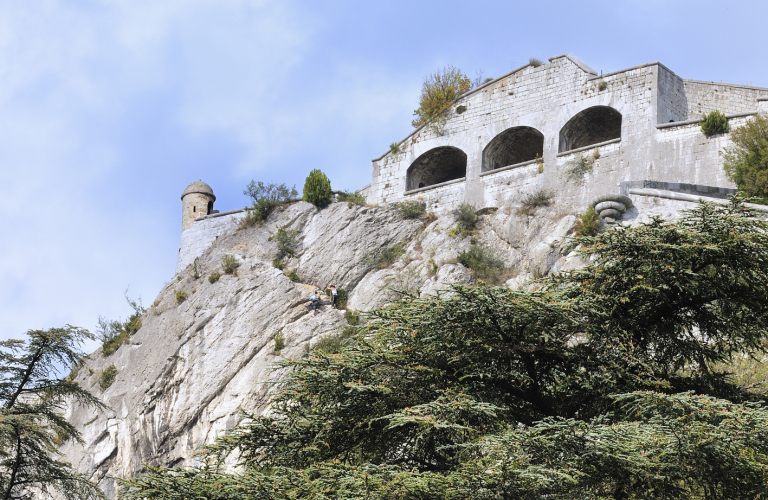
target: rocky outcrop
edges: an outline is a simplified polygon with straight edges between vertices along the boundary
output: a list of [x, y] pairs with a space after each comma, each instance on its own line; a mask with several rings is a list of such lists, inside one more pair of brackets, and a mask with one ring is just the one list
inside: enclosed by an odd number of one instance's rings
[[[86, 445], [68, 444], [61, 451], [80, 470], [91, 474], [111, 497], [116, 493], [115, 478], [134, 476], [146, 465], [191, 465], [197, 450], [240, 422], [239, 409], [261, 412], [267, 408], [270, 395], [283, 374], [272, 366], [280, 358], [301, 356], [323, 337], [336, 333], [345, 325], [344, 313], [325, 306], [317, 316], [310, 316], [305, 305], [312, 290], [334, 284], [350, 292], [349, 307], [366, 311], [398, 299], [402, 293], [433, 294], [453, 283], [470, 283], [471, 272], [457, 262], [458, 254], [480, 241], [502, 257], [510, 269], [510, 286], [520, 286], [530, 277], [545, 274], [572, 261], [570, 236], [576, 220], [573, 215], [558, 212], [557, 206], [540, 209], [535, 216], [521, 216], [512, 207], [483, 216], [475, 234], [454, 236], [455, 219], [448, 214], [426, 225], [420, 220], [403, 219], [395, 208], [361, 207], [338, 202], [321, 211], [302, 201], [276, 211], [264, 226], [237, 231], [236, 224], [222, 221], [220, 233], [197, 260], [197, 278], [189, 265], [167, 284], [142, 319], [142, 328], [114, 354], [104, 358], [99, 350], [88, 357], [75, 380], [102, 399], [112, 409], [98, 414], [73, 405], [67, 416], [83, 433]], [[284, 259], [282, 271], [273, 265], [278, 249], [274, 237], [280, 227], [296, 232], [295, 257]], [[232, 255], [240, 264], [235, 276], [224, 274], [212, 284], [207, 277], [221, 271], [224, 256]], [[401, 245], [402, 253], [389, 266], [374, 265], [380, 250]], [[118, 371], [114, 383], [104, 390], [99, 384], [100, 373], [113, 364]], [[276, 353], [274, 338], [280, 332], [286, 343], [281, 351]], [[302, 282], [292, 282], [286, 275], [295, 270]]]

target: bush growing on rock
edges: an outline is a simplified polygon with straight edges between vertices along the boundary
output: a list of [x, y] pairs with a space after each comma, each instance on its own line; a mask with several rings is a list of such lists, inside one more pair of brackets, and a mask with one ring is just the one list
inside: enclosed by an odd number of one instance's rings
[[388, 267], [393, 264], [396, 260], [404, 254], [406, 246], [404, 242], [400, 242], [388, 247], [377, 247], [368, 254], [366, 261], [370, 267], [377, 269], [383, 269]]
[[108, 388], [114, 383], [117, 373], [117, 369], [114, 364], [112, 364], [99, 373], [98, 380], [99, 385], [102, 390], [106, 390]]
[[503, 277], [505, 268], [503, 260], [497, 254], [493, 249], [481, 243], [471, 244], [470, 249], [458, 255], [458, 262], [468, 268], [471, 272], [474, 278], [492, 284], [499, 284]]
[[724, 168], [728, 178], [735, 182], [740, 192], [749, 197], [757, 197], [759, 202], [768, 204], [768, 117], [757, 115], [749, 120], [744, 126], [734, 129], [731, 134], [733, 146], [726, 148], [724, 154]]
[[457, 227], [462, 233], [467, 234], [473, 231], [477, 228], [477, 224], [479, 220], [479, 217], [476, 213], [474, 206], [466, 202], [459, 205], [453, 210], [453, 214], [456, 219]]
[[240, 263], [238, 261], [235, 256], [227, 254], [222, 259], [222, 268], [225, 274], [236, 275], [237, 268], [240, 267]]
[[176, 304], [180, 304], [182, 303], [188, 298], [188, 294], [184, 291], [180, 290], [175, 292], [175, 296]]
[[347, 191], [342, 192], [337, 192], [336, 194], [338, 202], [345, 202], [348, 204], [348, 208], [352, 208], [353, 205], [366, 206], [366, 198], [361, 193], [357, 192], [351, 193]]
[[243, 193], [252, 199], [252, 205], [243, 218], [238, 222], [239, 228], [244, 229], [257, 224], [262, 224], [274, 210], [278, 206], [283, 205], [297, 198], [298, 194], [295, 187], [289, 188], [284, 184], [265, 184], [259, 180], [259, 182], [251, 181]]
[[127, 302], [133, 310], [133, 314], [124, 322], [117, 320], [109, 320], [103, 317], [99, 316], [97, 324], [97, 338], [102, 342], [102, 349], [101, 353], [105, 357], [109, 356], [119, 349], [120, 346], [129, 341], [130, 337], [136, 333], [141, 328], [142, 322], [142, 317], [145, 311], [140, 298], [134, 301], [129, 298], [126, 290], [124, 295]]
[[552, 193], [542, 190], [538, 190], [525, 196], [521, 202], [521, 208], [519, 211], [520, 215], [533, 216], [538, 208], [546, 207], [551, 205], [553, 197]]
[[287, 256], [294, 257], [296, 252], [296, 248], [298, 245], [298, 231], [288, 229], [284, 226], [279, 228], [274, 238], [278, 247], [278, 252], [277, 261], [281, 260]]
[[[272, 396], [269, 415], [249, 414], [240, 426], [203, 451], [199, 464], [190, 468], [158, 468], [125, 483], [122, 493], [128, 498], [399, 498], [424, 499], [503, 498], [576, 500], [590, 498], [670, 498], [686, 500], [763, 497], [768, 478], [768, 393], [745, 391], [718, 366], [735, 357], [762, 356], [768, 349], [768, 223], [737, 203], [727, 206], [703, 205], [674, 222], [657, 221], [605, 232], [582, 242], [587, 267], [544, 277], [536, 292], [487, 286], [455, 286], [441, 297], [407, 297], [371, 313], [372, 319], [336, 353], [316, 349], [303, 358], [282, 360], [286, 375]], [[230, 456], [238, 458], [239, 468], [223, 467]]]
[[401, 216], [406, 219], [418, 219], [424, 217], [426, 212], [426, 205], [424, 202], [413, 200], [408, 200], [398, 204], [398, 209]]
[[600, 228], [600, 216], [591, 205], [586, 212], [578, 217], [575, 228], [575, 235], [578, 237], [588, 237], [597, 235]]
[[306, 179], [303, 190], [303, 200], [311, 203], [319, 208], [322, 208], [330, 204], [333, 198], [330, 181], [324, 173], [318, 169], [313, 169]]
[[208, 281], [212, 284], [218, 281], [221, 275], [220, 274], [218, 271], [215, 271], [209, 276]]

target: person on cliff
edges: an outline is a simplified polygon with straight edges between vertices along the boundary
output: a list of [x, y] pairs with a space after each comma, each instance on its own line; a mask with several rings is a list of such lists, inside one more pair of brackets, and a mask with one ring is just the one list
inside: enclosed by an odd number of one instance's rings
[[314, 291], [310, 297], [310, 303], [305, 306], [310, 310], [310, 315], [314, 316], [319, 308], [320, 304], [319, 297], [319, 291]]
[[338, 293], [336, 288], [335, 285], [330, 285], [329, 288], [331, 292], [331, 305], [335, 310], [337, 301]]

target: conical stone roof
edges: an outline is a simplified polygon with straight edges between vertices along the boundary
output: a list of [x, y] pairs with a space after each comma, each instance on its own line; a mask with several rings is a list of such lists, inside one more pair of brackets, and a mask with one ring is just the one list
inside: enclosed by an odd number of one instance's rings
[[201, 180], [197, 180], [188, 185], [181, 196], [182, 201], [186, 195], [194, 193], [206, 194], [212, 197], [215, 202], [216, 198], [211, 187], [206, 183]]

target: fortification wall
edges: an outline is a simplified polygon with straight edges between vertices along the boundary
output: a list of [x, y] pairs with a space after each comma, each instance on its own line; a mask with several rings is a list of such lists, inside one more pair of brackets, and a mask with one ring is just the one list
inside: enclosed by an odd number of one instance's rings
[[201, 217], [194, 220], [194, 225], [182, 232], [180, 245], [176, 268], [176, 274], [180, 273], [183, 269], [194, 262], [195, 258], [199, 257], [221, 236], [235, 232], [237, 228], [237, 223], [244, 215], [244, 209]]
[[[768, 93], [768, 89], [684, 80], [660, 63], [652, 63], [604, 75], [600, 75], [570, 54], [550, 59], [550, 63], [536, 67], [527, 65], [466, 94], [454, 103], [445, 123], [422, 126], [401, 142], [399, 154], [388, 153], [373, 160], [372, 183], [365, 189], [370, 203], [384, 204], [416, 199], [427, 202], [431, 211], [443, 212], [467, 201], [479, 208], [513, 203], [534, 190], [542, 189], [556, 193], [558, 203], [576, 211], [583, 211], [594, 196], [619, 192], [620, 183], [649, 179], [661, 181], [691, 183], [731, 188], [735, 186], [724, 176], [720, 151], [731, 144], [728, 133], [708, 138], [701, 134], [697, 121], [702, 110], [720, 109], [728, 115], [731, 127], [738, 127], [759, 109], [768, 108], [768, 103], [762, 100]], [[490, 151], [504, 150], [499, 141], [513, 132], [518, 143], [540, 141], [541, 161], [526, 160], [507, 164], [489, 160]], [[620, 129], [607, 140], [585, 147], [578, 147], [578, 135], [601, 134], [601, 127], [608, 129], [616, 111], [620, 116]], [[568, 172], [582, 155], [591, 158], [595, 152], [598, 157], [583, 179], [574, 179]], [[440, 165], [448, 165], [449, 177], [435, 182]], [[606, 112], [604, 121], [584, 118], [597, 110]], [[463, 154], [466, 158], [466, 171], [461, 171], [459, 165]]]
[[768, 97], [768, 89], [741, 85], [709, 82], [694, 80], [685, 80], [685, 91], [688, 97], [689, 119], [700, 119], [702, 115], [716, 109], [728, 115], [757, 111], [757, 99], [761, 97]]

